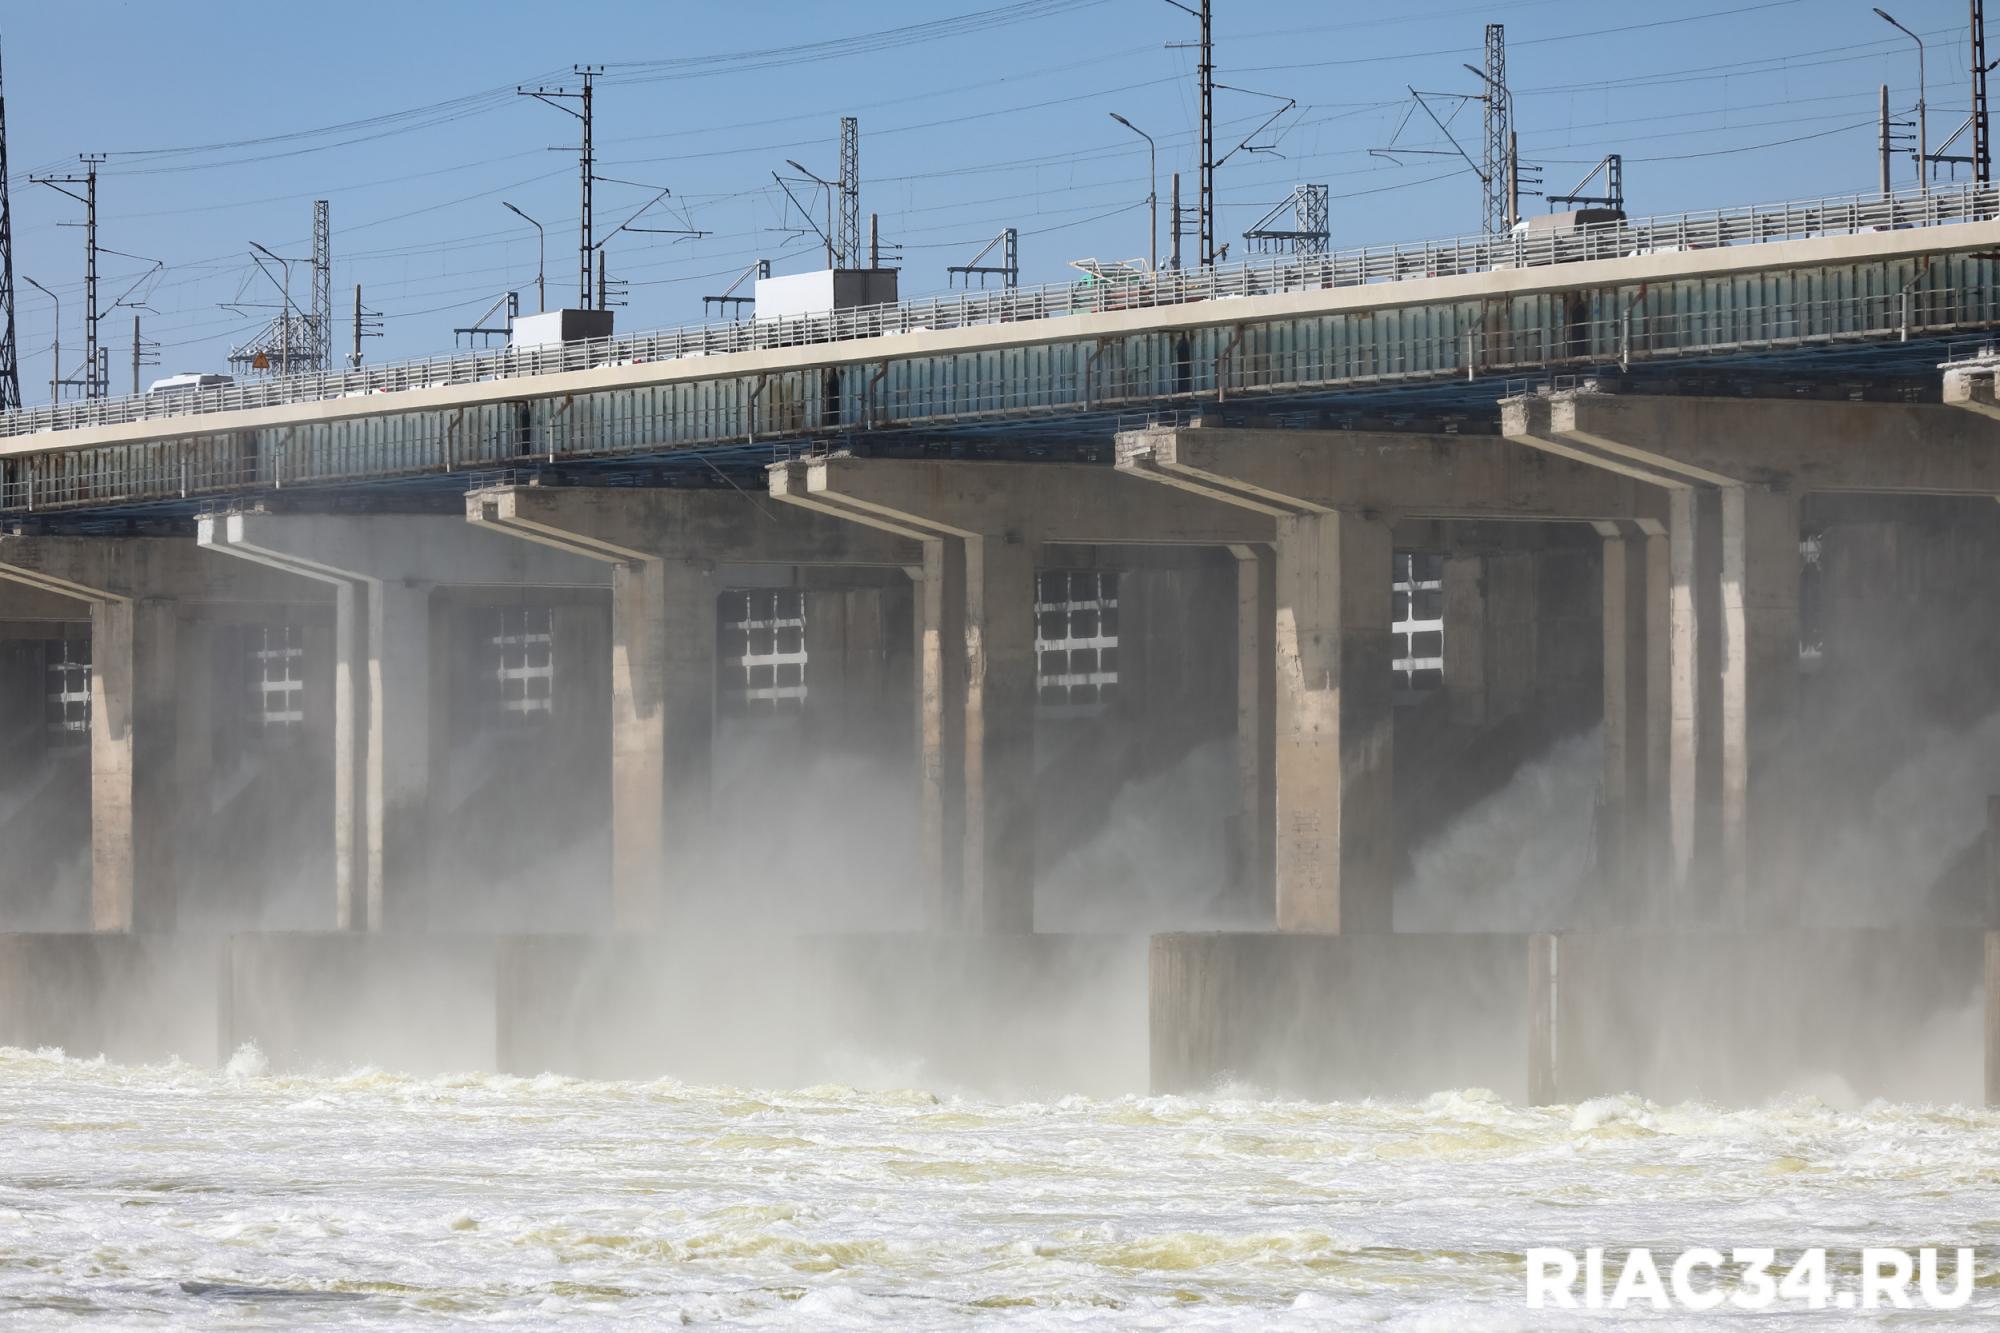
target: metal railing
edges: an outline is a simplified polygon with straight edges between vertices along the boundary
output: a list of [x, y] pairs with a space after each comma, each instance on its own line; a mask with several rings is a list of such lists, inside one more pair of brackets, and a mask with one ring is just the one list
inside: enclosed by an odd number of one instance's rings
[[1563, 230], [1523, 229], [1508, 235], [1368, 247], [1306, 258], [1275, 258], [1207, 269], [1158, 271], [1115, 282], [1081, 281], [853, 308], [819, 315], [695, 324], [665, 331], [548, 346], [448, 355], [346, 371], [289, 375], [257, 383], [37, 407], [0, 415], [0, 437], [390, 393], [417, 388], [472, 384], [618, 365], [646, 364], [754, 350], [842, 343], [855, 340], [1290, 292], [1337, 288], [1791, 240], [1947, 225], [2000, 218], [2000, 186], [1967, 183], [1956, 186], [1684, 213]]
[[[1914, 305], [1900, 292], [1775, 301], [1724, 310], [1641, 312], [1472, 334], [1420, 333], [1374, 345], [1271, 350], [1200, 362], [1185, 387], [1176, 387], [1173, 367], [1132, 364], [1098, 374], [1079, 364], [1034, 372], [881, 391], [869, 414], [884, 428], [1093, 417], [1126, 428], [1167, 420], [1216, 400], [1417, 384], [1472, 377], [1494, 380], [1506, 395], [1598, 366], [1886, 342], [1918, 333], [1929, 339], [2000, 325], [2000, 285], [1983, 282], [1932, 288]], [[113, 444], [29, 454], [0, 469], [0, 511], [15, 513], [199, 499], [203, 496], [438, 474], [476, 475], [485, 471], [746, 444], [741, 400], [727, 400], [696, 410], [661, 408], [607, 420], [579, 410], [525, 434], [515, 426], [453, 434], [438, 421], [412, 417], [406, 431], [356, 447], [307, 439], [274, 441], [269, 449], [247, 450], [226, 434], [162, 443]], [[808, 395], [804, 415], [781, 431], [766, 430], [763, 444], [776, 459], [805, 442], [852, 433], [853, 423], [814, 420]]]

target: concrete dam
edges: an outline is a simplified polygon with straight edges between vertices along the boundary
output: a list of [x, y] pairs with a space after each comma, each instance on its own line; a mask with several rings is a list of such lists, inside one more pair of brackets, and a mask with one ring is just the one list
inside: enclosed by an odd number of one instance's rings
[[1828, 1078], [1865, 1097], [1999, 1099], [2000, 865], [1991, 797], [2000, 791], [2000, 621], [1979, 595], [2000, 569], [2000, 193], [1977, 184], [1318, 256], [833, 311], [25, 410], [0, 422], [0, 1043], [217, 1063], [251, 1042], [273, 1062], [778, 1083], [829, 1078], [829, 1052], [915, 1058], [939, 1076], [999, 1089], [1196, 1090], [1230, 1079], [1308, 1096], [1395, 1095], [1477, 1085], [1539, 1103], [1619, 1092], [1741, 1100]]

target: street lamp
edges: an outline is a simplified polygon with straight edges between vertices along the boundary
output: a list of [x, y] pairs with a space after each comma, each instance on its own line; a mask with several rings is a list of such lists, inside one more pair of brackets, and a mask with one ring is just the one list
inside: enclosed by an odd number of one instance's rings
[[1119, 113], [1110, 112], [1112, 119], [1146, 140], [1149, 147], [1149, 265], [1157, 273], [1157, 242], [1158, 238], [1157, 219], [1157, 159], [1156, 146], [1152, 137]]
[[545, 296], [545, 236], [542, 225], [512, 203], [502, 200], [503, 206], [527, 222], [538, 231], [538, 275], [537, 279], [538, 313], [546, 311]]
[[57, 296], [31, 277], [23, 274], [23, 280], [50, 298], [55, 308], [55, 331], [52, 338], [52, 351], [51, 406], [55, 406], [59, 400], [60, 370], [60, 302]]
[[1918, 126], [1918, 155], [1917, 159], [1920, 193], [1928, 194], [1929, 153], [1928, 155], [1925, 62], [1924, 42], [1917, 35], [1880, 7], [1874, 7], [1875, 14], [1916, 42], [1919, 61], [1919, 83], [1916, 110]]

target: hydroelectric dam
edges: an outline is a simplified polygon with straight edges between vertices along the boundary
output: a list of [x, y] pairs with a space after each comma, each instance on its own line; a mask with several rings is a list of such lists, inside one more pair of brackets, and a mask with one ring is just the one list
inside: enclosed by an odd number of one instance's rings
[[248, 1041], [281, 1067], [333, 1063], [767, 1083], [823, 1077], [826, 1051], [880, 1051], [979, 1087], [1192, 1090], [1229, 1078], [1307, 1096], [1406, 1094], [1477, 1085], [1542, 1103], [1612, 1092], [1747, 1099], [1828, 1075], [1866, 1096], [2000, 1098], [1999, 856], [1974, 767], [1923, 769], [2000, 714], [2000, 617], [1982, 597], [2000, 573], [2000, 190], [1939, 187], [1011, 289], [22, 410], [0, 424], [0, 1045], [220, 1063]]

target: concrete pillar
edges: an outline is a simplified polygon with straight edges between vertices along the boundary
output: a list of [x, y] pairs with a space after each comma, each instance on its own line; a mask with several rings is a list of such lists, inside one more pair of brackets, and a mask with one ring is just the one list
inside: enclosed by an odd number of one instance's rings
[[[861, 621], [866, 603], [845, 587], [803, 589], [807, 667], [806, 723], [811, 737], [821, 745], [843, 747], [857, 726], [853, 716], [857, 693], [869, 685], [867, 678], [854, 679], [853, 659], [866, 651], [857, 640], [866, 641], [870, 627]], [[879, 636], [879, 615], [873, 619], [873, 628]]]
[[1484, 611], [1487, 721], [1497, 721], [1526, 712], [1533, 699], [1537, 673], [1538, 589], [1536, 555], [1525, 550], [1491, 553], [1484, 558]]
[[371, 889], [370, 919], [388, 928], [432, 924], [419, 899], [430, 890], [435, 836], [432, 817], [433, 793], [446, 790], [441, 734], [450, 716], [438, 689], [440, 668], [449, 667], [429, 583], [380, 581], [370, 587], [369, 637], [368, 860]]
[[2000, 930], [2000, 795], [1989, 795], [1987, 799], [1987, 823], [1985, 841], [1984, 923], [1989, 930]]
[[334, 923], [337, 930], [380, 930], [382, 923], [383, 899], [379, 863], [370, 853], [370, 738], [373, 733], [373, 673], [370, 668], [369, 597], [360, 580], [331, 579], [335, 597], [332, 746], [334, 772], [332, 821], [334, 838]]
[[1989, 1107], [2000, 1107], [2000, 931], [1988, 931], [1984, 937], [1984, 1001], [1983, 1050], [1985, 1104]]
[[1670, 783], [1672, 716], [1672, 636], [1670, 540], [1663, 527], [1648, 527], [1644, 545], [1646, 604], [1645, 637], [1645, 689], [1647, 702], [1645, 724], [1645, 793], [1640, 844], [1646, 889], [1658, 883], [1666, 839], [1666, 806]]
[[1794, 894], [1783, 777], [1798, 704], [1800, 558], [1798, 501], [1794, 494], [1759, 486], [1727, 486], [1720, 491], [1721, 866], [1726, 915], [1741, 925], [1753, 899], [1766, 904]]
[[1282, 516], [1276, 523], [1277, 834], [1277, 925], [1285, 931], [1344, 933], [1388, 931], [1392, 925], [1393, 808], [1392, 804], [1391, 543], [1389, 523], [1379, 516], [1333, 512]]
[[1243, 545], [1231, 548], [1237, 563], [1236, 654], [1236, 759], [1239, 799], [1236, 827], [1235, 866], [1241, 898], [1266, 919], [1273, 917], [1275, 900], [1275, 843], [1277, 830], [1276, 763], [1276, 557], [1272, 547]]
[[1676, 892], [1692, 892], [1697, 874], [1697, 850], [1706, 759], [1703, 730], [1704, 638], [1714, 632], [1711, 623], [1705, 634], [1702, 613], [1705, 602], [1702, 585], [1705, 562], [1700, 549], [1709, 533], [1700, 493], [1687, 486], [1669, 491], [1669, 653], [1668, 874]]
[[175, 842], [178, 824], [176, 663], [177, 606], [165, 598], [101, 600], [92, 604], [91, 735], [92, 791], [92, 920], [95, 930], [171, 930], [176, 913]]
[[181, 816], [176, 826], [177, 862], [194, 875], [206, 871], [213, 797], [212, 788], [216, 735], [219, 720], [215, 715], [217, 672], [214, 624], [203, 617], [189, 617], [177, 624], [176, 751], [175, 785]]
[[960, 922], [966, 930], [983, 933], [1032, 932], [1035, 847], [1034, 783], [1035, 631], [1033, 615], [1035, 551], [1016, 534], [965, 538], [965, 870]]
[[1483, 726], [1488, 719], [1487, 610], [1483, 556], [1475, 555], [1448, 555], [1443, 564], [1444, 623], [1445, 660], [1442, 680], [1452, 722], [1464, 726]]
[[1649, 799], [1648, 606], [1647, 538], [1642, 534], [1626, 534], [1617, 524], [1599, 525], [1603, 537], [1602, 570], [1603, 600], [1603, 728], [1605, 759], [1599, 865], [1614, 892], [1628, 899], [1643, 889], [1643, 881], [1634, 884], [1643, 863], [1644, 815]]
[[612, 896], [615, 921], [623, 929], [660, 929], [685, 900], [707, 867], [706, 836], [712, 788], [717, 592], [705, 567], [683, 560], [645, 559], [612, 566]]
[[1528, 1103], [1539, 1106], [1559, 1104], [1562, 1095], [1561, 1056], [1562, 980], [1561, 976], [1562, 936], [1555, 934], [1537, 934], [1527, 937], [1528, 954], [1529, 1022], [1528, 1077]]
[[915, 616], [917, 689], [915, 693], [919, 781], [920, 858], [929, 883], [938, 886], [933, 925], [942, 928], [956, 927], [965, 887], [965, 690], [965, 645], [966, 564], [963, 543], [952, 539], [924, 540]]

